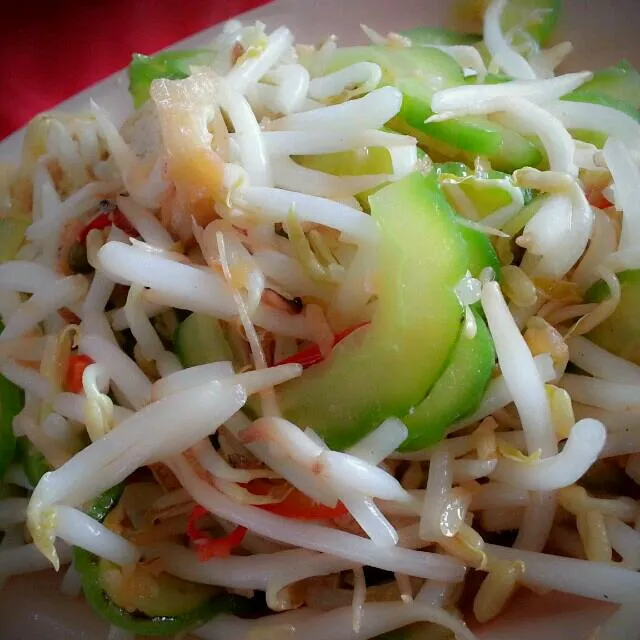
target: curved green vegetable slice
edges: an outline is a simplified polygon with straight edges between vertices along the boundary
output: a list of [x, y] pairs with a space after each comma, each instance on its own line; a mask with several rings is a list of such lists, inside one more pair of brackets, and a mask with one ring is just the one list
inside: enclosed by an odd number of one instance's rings
[[307, 168], [339, 176], [358, 176], [376, 174], [389, 174], [393, 172], [391, 157], [388, 149], [380, 147], [364, 147], [356, 150], [314, 155], [293, 156], [294, 161]]
[[[378, 174], [389, 174], [393, 172], [392, 160], [388, 149], [379, 147], [365, 147], [360, 149], [326, 154], [294, 156], [293, 159], [299, 164], [307, 168], [339, 176], [356, 176]], [[356, 194], [354, 194], [364, 211], [370, 212], [369, 197], [383, 187], [386, 183]], [[421, 161], [425, 156], [425, 152], [417, 147], [417, 158]]]
[[51, 470], [51, 467], [46, 460], [43, 454], [25, 437], [20, 437], [17, 441], [17, 446], [18, 456], [25, 474], [31, 485], [35, 487], [44, 474]]
[[378, 64], [383, 72], [382, 85], [393, 85], [403, 93], [403, 101], [400, 117], [404, 118], [407, 114], [418, 110], [422, 116], [422, 121], [431, 114], [429, 107], [433, 94], [442, 89], [462, 84], [464, 80], [462, 69], [449, 55], [433, 47], [392, 48], [378, 45], [339, 48], [333, 53], [327, 64], [326, 72], [334, 71], [355, 63], [365, 61]]
[[428, 46], [432, 45], [441, 46], [466, 45], [472, 45], [482, 40], [482, 34], [461, 33], [440, 27], [417, 27], [400, 32], [400, 33], [411, 40], [412, 46]]
[[215, 54], [212, 49], [193, 49], [195, 50], [173, 51], [164, 52], [151, 56], [140, 54], [134, 54], [127, 70], [129, 78], [129, 90], [136, 109], [149, 99], [149, 93], [152, 81], [159, 78], [182, 79], [190, 76], [190, 66], [195, 65], [208, 65], [213, 61]]
[[467, 245], [468, 259], [468, 269], [472, 276], [478, 277], [483, 270], [488, 267], [492, 269], [497, 279], [500, 280], [500, 274], [501, 264], [497, 254], [490, 240], [485, 234], [478, 230], [459, 224], [460, 232]]
[[540, 43], [544, 45], [551, 36], [559, 19], [562, 4], [561, 0], [509, 0], [503, 12], [501, 22], [504, 32], [521, 26]]
[[218, 320], [205, 314], [197, 313], [191, 313], [178, 327], [174, 336], [174, 346], [177, 356], [184, 367], [189, 367], [216, 362], [227, 361], [234, 361], [233, 354]]
[[511, 264], [515, 256], [521, 254], [523, 250], [516, 244], [515, 240], [519, 236], [526, 225], [534, 216], [549, 196], [546, 193], [535, 197], [521, 209], [519, 213], [502, 226], [502, 231], [510, 237], [501, 237], [495, 239], [495, 249], [502, 265]]
[[[192, 584], [170, 576], [157, 583], [160, 588], [156, 594], [153, 589], [145, 605], [157, 615], [146, 615], [139, 610], [132, 612], [120, 607], [111, 600], [104, 589], [105, 572], [113, 567], [80, 547], [74, 547], [74, 564], [81, 577], [84, 596], [96, 613], [111, 624], [141, 636], [166, 637], [186, 633], [204, 624], [219, 613], [243, 614], [250, 613], [253, 606], [247, 599], [231, 595], [218, 595], [211, 597], [211, 587]], [[86, 511], [95, 520], [102, 521], [117, 503], [123, 488], [121, 484], [102, 494]], [[165, 615], [158, 612], [162, 604], [172, 610], [182, 612], [175, 615]]]
[[206, 601], [187, 613], [174, 616], [161, 615], [148, 617], [138, 613], [132, 613], [120, 607], [110, 600], [102, 587], [100, 562], [96, 557], [86, 551], [75, 547], [74, 552], [74, 564], [81, 576], [84, 595], [87, 601], [99, 616], [116, 626], [142, 636], [167, 637], [185, 633], [204, 624], [219, 613], [248, 613], [249, 603], [243, 597], [229, 595], [220, 595]]
[[[509, 0], [502, 14], [501, 25], [504, 32], [522, 28], [534, 38], [538, 43], [543, 44], [550, 38], [560, 16], [562, 1], [558, 0]], [[484, 13], [489, 2], [488, 0], [462, 0], [457, 10], [466, 23], [471, 19], [481, 27]]]
[[[587, 337], [603, 348], [625, 359], [640, 365], [640, 324], [638, 320], [640, 316], [640, 270], [630, 270], [617, 274], [621, 287], [621, 299], [613, 314], [591, 331]], [[599, 281], [588, 290], [585, 297], [588, 302], [600, 302], [609, 297], [609, 289], [605, 282]]]
[[[393, 170], [391, 157], [387, 148], [373, 147], [365, 147], [360, 149], [326, 154], [295, 156], [293, 158], [297, 163], [307, 168], [339, 176], [356, 176], [380, 174], [390, 174]], [[354, 195], [365, 212], [369, 212], [369, 197], [385, 185], [381, 184]], [[419, 155], [425, 153], [418, 149]]]
[[543, 194], [532, 198], [520, 211], [517, 215], [506, 223], [503, 228], [503, 231], [510, 236], [514, 237], [520, 233], [537, 212], [549, 196], [545, 194]]
[[503, 142], [503, 127], [480, 116], [466, 116], [443, 122], [424, 123], [424, 120], [431, 115], [431, 111], [427, 112], [419, 105], [412, 105], [412, 109], [404, 114], [406, 122], [411, 126], [431, 137], [468, 153], [479, 155], [493, 156], [500, 152]]
[[87, 515], [100, 522], [104, 520], [108, 514], [117, 504], [123, 492], [124, 488], [124, 484], [118, 484], [105, 492], [95, 499], [86, 509]]
[[[474, 205], [481, 218], [483, 218], [512, 203], [512, 199], [506, 189], [502, 188], [500, 182], [503, 178], [491, 178], [487, 179], [470, 176], [462, 180], [455, 181], [455, 183], [464, 193]], [[446, 192], [449, 185], [446, 179], [442, 182]]]
[[[640, 113], [635, 105], [608, 94], [588, 89], [580, 88], [566, 95], [563, 99], [569, 101], [590, 103], [612, 108], [625, 113], [636, 120], [640, 122]], [[571, 131], [573, 137], [591, 143], [602, 149], [607, 138], [606, 134], [596, 131], [582, 129]]]
[[[381, 84], [393, 85], [403, 93], [403, 102], [398, 118], [409, 125], [438, 139], [443, 139], [456, 147], [461, 144], [475, 152], [496, 151], [501, 143], [500, 137], [484, 118], [468, 117], [449, 122], [425, 125], [424, 121], [432, 114], [430, 107], [433, 94], [442, 89], [463, 84], [464, 78], [461, 67], [447, 54], [433, 47], [392, 48], [372, 45], [367, 46], [340, 48], [333, 55], [329, 62], [327, 71], [333, 71], [357, 62], [364, 61], [373, 62], [379, 65], [383, 71], [383, 79]], [[391, 123], [391, 129], [397, 128]]]
[[[443, 162], [457, 160], [472, 166], [477, 156], [487, 157], [494, 169], [510, 173], [524, 166], [538, 167], [543, 159], [540, 149], [531, 141], [507, 129], [498, 123], [476, 116], [469, 116], [445, 122], [426, 124], [415, 127], [398, 117], [392, 119], [388, 126], [399, 132], [416, 137], [420, 146], [427, 150], [434, 160]], [[450, 125], [447, 129], [444, 125]]]
[[512, 131], [504, 127], [500, 126], [497, 130], [501, 133], [502, 141], [500, 147], [494, 154], [486, 156], [493, 168], [507, 173], [511, 173], [518, 169], [526, 166], [537, 167], [543, 162], [544, 157], [539, 147], [535, 142]]
[[492, 373], [495, 361], [495, 352], [492, 339], [484, 321], [477, 311], [473, 311], [477, 327], [477, 334], [471, 339], [461, 335], [453, 351], [447, 367], [422, 403], [402, 419], [409, 431], [409, 435], [399, 449], [406, 451], [420, 449], [436, 443], [443, 437], [447, 428], [456, 421], [473, 412], [481, 401]]
[[580, 91], [593, 92], [606, 95], [612, 98], [623, 101], [640, 108], [640, 74], [627, 60], [623, 60], [615, 66], [604, 69], [595, 72], [591, 80], [580, 87]]
[[[359, 150], [328, 154], [296, 157], [296, 161], [306, 167], [335, 175], [362, 175], [378, 173], [389, 173], [391, 169], [391, 161], [387, 150], [382, 148], [364, 148]], [[469, 270], [475, 277], [486, 267], [490, 267], [499, 275], [500, 263], [491, 243], [485, 234], [461, 224], [459, 230], [467, 244], [469, 259]], [[445, 174], [450, 174], [464, 178], [473, 178], [473, 173], [466, 165], [459, 163], [447, 163], [434, 166], [434, 172], [440, 181]], [[489, 198], [480, 199], [481, 207], [486, 203], [493, 204], [483, 215], [509, 203], [503, 189], [494, 189]], [[381, 187], [377, 187], [356, 196], [365, 210], [369, 211], [368, 198]], [[499, 179], [507, 177], [503, 172], [491, 171], [489, 177]]]
[[337, 345], [325, 361], [306, 370], [301, 377], [280, 387], [278, 393], [283, 414], [302, 428], [311, 427], [334, 449], [343, 449], [356, 442], [390, 416], [402, 416], [422, 400], [441, 374], [459, 335], [463, 311], [453, 289], [468, 269], [466, 246], [453, 213], [440, 191], [436, 178], [415, 173], [380, 190], [370, 198], [372, 214], [379, 226], [381, 234], [378, 308], [370, 325], [352, 334]]
[[[231, 361], [236, 371], [240, 370], [250, 362], [241, 346], [242, 338], [238, 337], [234, 343], [232, 334], [227, 334], [218, 320], [205, 314], [195, 312], [191, 314], [183, 321], [179, 325], [174, 334], [173, 342], [175, 352], [184, 368], [217, 362]], [[260, 403], [259, 396], [253, 395], [248, 400], [244, 410], [249, 411], [255, 416], [260, 415]]]
[[136, 575], [137, 569], [126, 576], [123, 580], [152, 580], [149, 589], [127, 589], [123, 582], [122, 569], [115, 564], [100, 557], [97, 568], [100, 584], [106, 595], [114, 604], [128, 611], [132, 609], [150, 618], [177, 618], [190, 615], [199, 610], [207, 611], [210, 605], [211, 596], [217, 595], [217, 589], [208, 585], [189, 582], [165, 573], [161, 573], [154, 576]]
[[[512, 198], [508, 190], [500, 181], [510, 180], [510, 176], [506, 173], [490, 169], [486, 178], [478, 178], [473, 170], [461, 163], [449, 162], [435, 165], [434, 168], [446, 193], [448, 182], [454, 182], [471, 201], [482, 218], [511, 203]], [[525, 206], [533, 199], [533, 193], [531, 189], [520, 189]]]
[[0, 478], [2, 478], [13, 459], [16, 451], [16, 439], [14, 435], [12, 423], [14, 418], [21, 410], [23, 406], [23, 391], [4, 377], [0, 375]]
[[423, 46], [404, 48], [394, 48], [373, 45], [367, 46], [340, 48], [330, 57], [325, 72], [334, 71], [354, 63], [364, 61], [377, 63], [383, 71], [382, 84], [394, 85], [404, 95], [400, 113], [387, 125], [392, 129], [415, 135], [430, 151], [439, 145], [445, 145], [444, 157], [455, 158], [457, 154], [467, 154], [463, 159], [472, 159], [478, 155], [487, 156], [495, 167], [509, 172], [526, 165], [537, 166], [542, 158], [536, 146], [521, 136], [486, 118], [478, 116], [466, 116], [444, 122], [424, 123], [432, 114], [430, 107], [433, 94], [439, 90], [464, 84], [463, 69], [449, 56], [435, 47]]
[[513, 81], [513, 77], [502, 73], [487, 73], [484, 78], [483, 82], [478, 82], [476, 76], [469, 76], [466, 80], [466, 84], [483, 84], [487, 85], [494, 84], [500, 84]]
[[[473, 202], [477, 209], [483, 216], [508, 203], [503, 189], [497, 189], [498, 193], [491, 192], [489, 197], [477, 199], [475, 191], [467, 189], [475, 179], [474, 172], [462, 163], [450, 162], [434, 165], [433, 173], [437, 178], [444, 193], [455, 211], [455, 204], [447, 196], [446, 186], [443, 182], [449, 177], [462, 179], [458, 184], [464, 189], [465, 193]], [[485, 267], [490, 267], [499, 278], [500, 271], [500, 262], [491, 242], [487, 235], [478, 230], [465, 225], [460, 222], [460, 232], [467, 243], [469, 270], [472, 275], [477, 277]], [[504, 179], [507, 175], [496, 171], [489, 171], [490, 178], [484, 182], [489, 182], [493, 179]]]
[[[540, 44], [544, 45], [551, 37], [561, 13], [561, 0], [509, 0], [502, 14], [501, 24], [503, 32], [509, 37], [513, 34], [512, 42], [515, 47], [523, 47], [527, 50], [536, 49], [530, 45]], [[462, 0], [466, 4], [474, 4], [465, 11], [464, 3], [462, 9], [465, 23], [468, 23], [470, 16], [477, 24], [478, 28], [482, 28], [484, 12], [489, 2], [482, 0]], [[480, 54], [486, 65], [490, 66], [492, 57], [484, 40], [472, 44]], [[502, 74], [489, 74], [485, 79], [484, 83], [488, 84], [507, 81], [512, 79]], [[468, 83], [473, 83], [477, 80], [472, 76], [466, 79]]]

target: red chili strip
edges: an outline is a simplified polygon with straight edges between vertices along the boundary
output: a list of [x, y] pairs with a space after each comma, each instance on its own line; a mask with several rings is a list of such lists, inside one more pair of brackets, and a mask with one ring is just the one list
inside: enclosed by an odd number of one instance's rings
[[120, 210], [116, 209], [114, 211], [101, 213], [94, 218], [82, 229], [77, 238], [78, 242], [84, 243], [91, 230], [103, 230], [113, 225], [120, 229], [131, 238], [140, 236], [135, 228], [124, 215]]
[[112, 222], [109, 213], [101, 213], [90, 221], [79, 234], [77, 240], [82, 243], [86, 242], [88, 234], [93, 230], [103, 230], [111, 226]]
[[196, 505], [191, 512], [187, 522], [186, 533], [189, 538], [197, 547], [197, 554], [200, 561], [206, 561], [215, 557], [229, 557], [233, 549], [241, 544], [248, 530], [244, 527], [240, 526], [235, 527], [228, 535], [218, 538], [213, 537], [207, 532], [201, 530], [198, 525], [198, 521], [208, 514], [208, 511], [200, 505]]
[[[280, 361], [276, 365], [296, 363], [302, 365], [303, 369], [310, 367], [323, 361], [324, 357], [322, 354], [318, 345], [312, 345]], [[358, 329], [368, 324], [368, 322], [363, 322], [347, 328], [334, 336], [332, 347], [334, 347], [346, 337]]]
[[[337, 502], [336, 506], [332, 507], [318, 503], [302, 492], [293, 488], [282, 501], [271, 504], [255, 505], [265, 511], [288, 518], [304, 520], [331, 520], [349, 513], [342, 502]], [[252, 494], [261, 496], [268, 495], [275, 485], [267, 480], [257, 479], [243, 485]]]
[[81, 393], [83, 389], [82, 379], [85, 368], [94, 362], [89, 356], [81, 354], [82, 355], [73, 355], [69, 356], [65, 383], [65, 390], [72, 393]]

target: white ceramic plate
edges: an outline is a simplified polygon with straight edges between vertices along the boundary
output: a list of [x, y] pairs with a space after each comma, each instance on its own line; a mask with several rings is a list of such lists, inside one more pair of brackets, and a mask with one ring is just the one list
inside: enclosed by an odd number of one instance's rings
[[[359, 26], [362, 21], [380, 32], [395, 31], [418, 25], [455, 26], [451, 12], [452, 2], [433, 0], [277, 0], [268, 5], [243, 15], [242, 19], [263, 21], [271, 28], [284, 24], [292, 28], [299, 42], [318, 42], [332, 32], [344, 42], [364, 42]], [[0, 594], [0, 637], [5, 640], [89, 640], [106, 638], [107, 625], [93, 614], [83, 602], [62, 596], [59, 589], [59, 580], [49, 572], [14, 579]], [[637, 37], [637, 29], [640, 22], [640, 4], [635, 0], [564, 0], [565, 9], [558, 36], [574, 43], [575, 51], [567, 66], [575, 71], [612, 65], [623, 57], [640, 67], [640, 44]], [[595, 627], [612, 611], [611, 606], [556, 594], [538, 597], [523, 592], [500, 620], [476, 631], [483, 640], [586, 640]], [[122, 121], [132, 109], [124, 73], [120, 72], [89, 88], [60, 105], [61, 109], [72, 111], [86, 108], [91, 97], [107, 109], [117, 121]], [[0, 143], [0, 159], [17, 160], [23, 133], [18, 131]], [[197, 46], [208, 42], [218, 29], [214, 27], [176, 44], [172, 49]]]

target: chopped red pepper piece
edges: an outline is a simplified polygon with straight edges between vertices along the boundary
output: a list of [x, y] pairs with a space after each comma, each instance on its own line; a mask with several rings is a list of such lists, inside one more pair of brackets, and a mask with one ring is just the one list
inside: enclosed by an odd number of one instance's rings
[[591, 205], [600, 209], [604, 209], [609, 208], [612, 204], [603, 194], [601, 190], [594, 189], [587, 193], [587, 199]]
[[78, 242], [85, 243], [88, 235], [92, 230], [102, 230], [111, 226], [112, 222], [109, 213], [101, 213], [90, 221], [78, 235]]
[[197, 554], [200, 561], [206, 561], [214, 557], [229, 557], [231, 553], [232, 549], [240, 545], [246, 534], [247, 528], [240, 526], [235, 527], [233, 531], [227, 535], [219, 538], [215, 538], [208, 533], [201, 530], [198, 526], [198, 521], [209, 513], [208, 511], [200, 505], [196, 505], [191, 512], [187, 524], [186, 533], [189, 538], [197, 547]]
[[[311, 520], [330, 520], [346, 514], [348, 509], [339, 501], [334, 508], [318, 503], [299, 490], [293, 489], [281, 502], [257, 506], [264, 510], [277, 515], [294, 519]], [[267, 495], [274, 485], [266, 480], [254, 480], [244, 485], [248, 491], [256, 495]]]
[[299, 491], [293, 490], [282, 502], [264, 505], [259, 505], [260, 508], [271, 513], [285, 517], [296, 519], [309, 520], [330, 520], [346, 514], [348, 509], [339, 501], [334, 508], [316, 502], [305, 494]]
[[186, 533], [190, 540], [194, 542], [198, 542], [207, 539], [207, 534], [200, 530], [196, 523], [208, 513], [201, 505], [195, 505], [190, 513], [187, 524]]
[[313, 345], [305, 349], [276, 363], [276, 366], [286, 364], [290, 364], [294, 363], [302, 365], [303, 369], [306, 369], [323, 361], [324, 359], [318, 345]]
[[73, 393], [80, 393], [83, 388], [82, 380], [84, 371], [87, 367], [94, 362], [91, 358], [85, 355], [71, 355], [68, 360], [68, 364], [65, 385], [66, 391]]
[[[325, 359], [317, 345], [312, 345], [280, 361], [275, 365], [289, 364], [294, 363], [301, 364], [304, 369], [319, 363]], [[339, 342], [358, 329], [368, 324], [368, 322], [363, 322], [350, 327], [335, 335], [332, 346], [335, 347]]]
[[113, 224], [120, 229], [127, 235], [130, 237], [139, 237], [139, 233], [136, 229], [119, 209], [115, 209], [112, 213]]
[[119, 228], [130, 237], [138, 237], [139, 235], [135, 228], [124, 215], [120, 210], [116, 209], [114, 211], [101, 213], [90, 221], [79, 234], [77, 238], [78, 242], [84, 243], [90, 231], [95, 230], [103, 230], [113, 225]]
[[81, 320], [76, 314], [64, 306], [63, 308], [59, 309], [57, 313], [67, 324], [80, 324]]

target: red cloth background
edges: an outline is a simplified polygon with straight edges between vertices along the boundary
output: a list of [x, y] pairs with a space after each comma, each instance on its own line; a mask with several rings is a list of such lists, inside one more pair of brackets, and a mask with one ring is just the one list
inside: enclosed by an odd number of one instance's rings
[[190, 35], [247, 10], [266, 4], [266, 0], [50, 0], [46, 2], [32, 2], [28, 0], [9, 0], [0, 12], [0, 140], [22, 126], [34, 115], [55, 105], [128, 64], [132, 52], [152, 53]]

